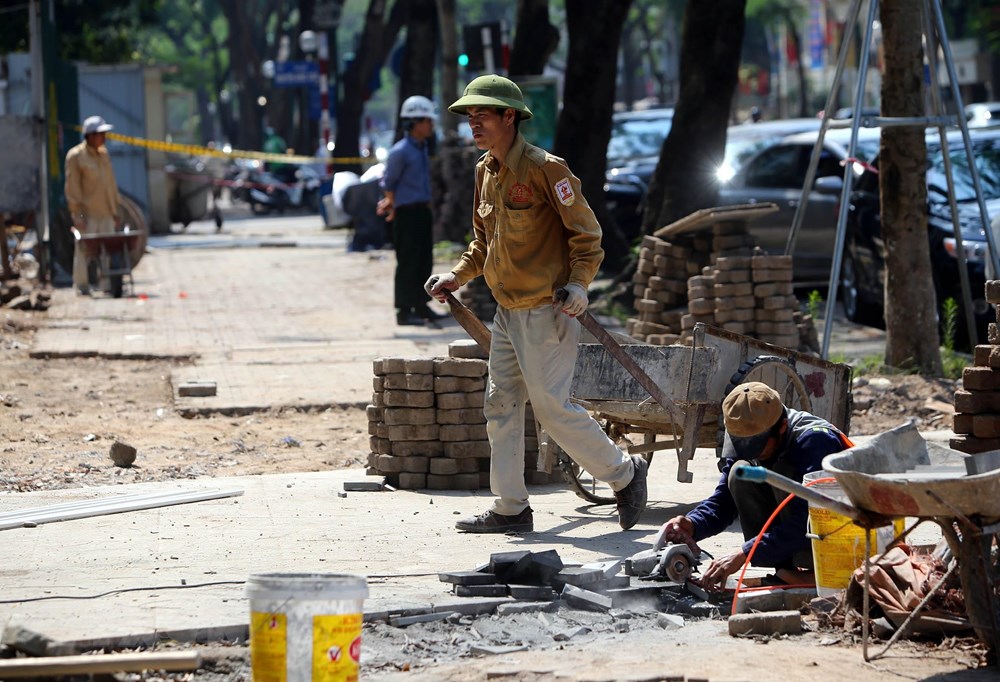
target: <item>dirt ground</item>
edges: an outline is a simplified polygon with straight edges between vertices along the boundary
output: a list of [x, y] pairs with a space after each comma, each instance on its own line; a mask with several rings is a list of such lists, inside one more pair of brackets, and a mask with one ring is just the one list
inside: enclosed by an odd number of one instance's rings
[[[367, 418], [364, 409], [334, 407], [319, 411], [279, 410], [236, 417], [219, 415], [186, 419], [173, 410], [169, 361], [109, 360], [100, 358], [34, 359], [28, 357], [41, 312], [5, 310], [0, 318], [0, 491], [21, 491], [202, 477], [314, 471], [363, 465], [368, 453]], [[950, 406], [956, 382], [909, 375], [858, 378], [855, 387], [851, 434], [874, 434], [916, 417], [924, 429], [947, 429], [951, 427]], [[138, 449], [137, 462], [130, 468], [115, 467], [109, 458], [109, 449], [117, 439]]]
[[[336, 407], [319, 411], [280, 410], [237, 417], [219, 415], [185, 420], [173, 409], [169, 362], [91, 358], [42, 360], [29, 358], [34, 333], [44, 313], [0, 310], [0, 493], [188, 478], [314, 471], [363, 465], [368, 451], [367, 418], [364, 409]], [[366, 672], [373, 678], [391, 677], [406, 670], [407, 679], [487, 679], [505, 657], [471, 658], [451, 645], [455, 636], [467, 643], [471, 620], [456, 627], [443, 624], [403, 630], [381, 626], [366, 626]], [[874, 434], [916, 416], [927, 429], [950, 429], [950, 408], [955, 382], [910, 376], [867, 377], [856, 381], [851, 434]], [[589, 634], [571, 642], [532, 646], [523, 659], [522, 673], [502, 676], [512, 680], [575, 679], [571, 666], [586, 661], [594, 679], [631, 679], [601, 666], [601, 651], [610, 646], [634, 659], [637, 669], [648, 663], [648, 650], [636, 641], [663, 631], [654, 620], [636, 619], [624, 628], [612, 618], [588, 620]], [[902, 644], [902, 650], [924, 662], [912, 664], [901, 676], [906, 679], [947, 679], [934, 674], [983, 666], [983, 649], [972, 640], [950, 643]], [[197, 673], [178, 676], [132, 675], [115, 677], [121, 680], [198, 680], [202, 682], [247, 679], [249, 657], [246, 647], [206, 648], [210, 661]], [[857, 663], [851, 673], [873, 679], [898, 679], [900, 673], [881, 674], [863, 664], [857, 640], [850, 635], [812, 633], [814, 658], [822, 676], [848, 659]], [[796, 660], [804, 650], [792, 641], [776, 642], [760, 651], [769, 658], [769, 671], [784, 671], [782, 679], [807, 679], [787, 674], [792, 670], [810, 672]], [[110, 461], [109, 448], [118, 439], [138, 449], [138, 458], [131, 468], [119, 468]], [[503, 621], [494, 616], [476, 620], [480, 632], [498, 630], [497, 643], [510, 638]], [[711, 679], [778, 679], [770, 676], [748, 676], [737, 661], [723, 678], [714, 670]], [[661, 646], [676, 647], [678, 642], [667, 639]], [[628, 655], [630, 638], [635, 651]]]

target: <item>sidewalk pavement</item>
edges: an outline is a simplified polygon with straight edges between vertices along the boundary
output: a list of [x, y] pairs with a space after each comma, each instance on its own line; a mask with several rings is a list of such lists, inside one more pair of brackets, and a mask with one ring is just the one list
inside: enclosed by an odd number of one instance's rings
[[[148, 641], [153, 635], [202, 640], [245, 635], [249, 615], [242, 582], [255, 572], [366, 574], [371, 592], [365, 608], [370, 618], [387, 611], [409, 613], [461, 602], [469, 609], [479, 602], [450, 597], [437, 572], [472, 569], [500, 550], [555, 548], [567, 564], [627, 556], [650, 547], [660, 525], [710, 493], [718, 479], [714, 451], [698, 451], [692, 464], [693, 484], [675, 482], [673, 455], [658, 453], [650, 478], [650, 506], [636, 529], [621, 532], [613, 508], [588, 506], [562, 485], [534, 487], [532, 494], [536, 533], [520, 536], [467, 535], [454, 531], [455, 519], [483, 511], [491, 503], [488, 491], [351, 493], [338, 497], [344, 481], [364, 480], [363, 470], [188, 481], [2, 495], [0, 513], [132, 493], [218, 489], [243, 491], [241, 496], [1, 531], [6, 561], [0, 571], [0, 625], [20, 625], [55, 639], [101, 645]], [[443, 356], [451, 340], [468, 337], [452, 319], [434, 327], [396, 327], [391, 299], [394, 258], [391, 252], [347, 253], [345, 233], [324, 231], [300, 218], [227, 224], [223, 235], [196, 223], [182, 236], [155, 239], [134, 273], [136, 298], [77, 298], [68, 290], [57, 290], [46, 328], [39, 330], [33, 354], [38, 357], [86, 354], [125, 358], [192, 357], [195, 364], [175, 369], [171, 381], [212, 380], [219, 384], [216, 398], [174, 398], [177, 409], [248, 409], [281, 405], [367, 404], [372, 391], [371, 359], [382, 355]], [[734, 548], [742, 539], [732, 528], [703, 544], [711, 554]]]

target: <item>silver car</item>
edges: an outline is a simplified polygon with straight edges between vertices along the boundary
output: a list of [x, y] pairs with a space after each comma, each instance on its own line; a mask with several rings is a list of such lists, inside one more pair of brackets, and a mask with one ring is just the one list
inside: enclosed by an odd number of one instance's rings
[[[756, 150], [730, 171], [720, 170], [719, 205], [733, 205], [772, 202], [778, 206], [778, 211], [749, 222], [749, 229], [761, 247], [774, 254], [783, 253], [800, 199], [812, 152], [818, 135], [818, 130], [772, 140], [764, 147]], [[861, 129], [853, 159], [847, 152], [851, 130], [835, 129], [826, 131], [813, 187], [808, 197], [806, 212], [797, 238], [793, 258], [794, 278], [797, 286], [824, 286], [829, 279], [845, 165], [849, 162], [857, 176], [866, 168], [865, 164], [877, 155], [879, 147], [879, 129]]]

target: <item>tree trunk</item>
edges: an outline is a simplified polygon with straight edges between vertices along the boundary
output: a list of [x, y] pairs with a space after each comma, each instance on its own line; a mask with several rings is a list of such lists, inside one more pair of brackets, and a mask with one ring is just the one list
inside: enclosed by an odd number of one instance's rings
[[785, 20], [789, 37], [792, 42], [792, 48], [796, 58], [796, 68], [797, 78], [799, 86], [798, 91], [798, 117], [808, 117], [808, 83], [805, 71], [804, 58], [802, 51], [802, 43], [793, 18], [787, 11], [785, 14]]
[[558, 46], [560, 32], [549, 21], [549, 0], [517, 0], [516, 26], [508, 71], [511, 77], [542, 74], [550, 56]]
[[641, 56], [638, 49], [638, 20], [626, 21], [623, 30], [623, 37], [621, 50], [622, 68], [621, 80], [622, 86], [620, 98], [626, 111], [631, 111], [637, 98], [644, 97], [644, 93], [637, 95], [637, 73], [641, 66]]
[[605, 251], [605, 268], [615, 270], [621, 267], [628, 255], [629, 246], [621, 230], [614, 222], [604, 200], [606, 156], [616, 87], [617, 56], [623, 23], [632, 0], [566, 0], [569, 47], [563, 97], [563, 107], [558, 120], [553, 153], [566, 159], [570, 167], [580, 178], [583, 192], [603, 228], [604, 235], [602, 244]]
[[715, 205], [718, 192], [713, 173], [723, 160], [730, 105], [738, 80], [738, 69], [744, 30], [745, 0], [719, 0], [709, 3], [698, 0], [689, 0], [684, 14], [680, 63], [680, 89], [671, 129], [662, 147], [657, 168], [651, 180], [643, 220], [643, 231], [648, 234], [697, 210]]
[[[923, 128], [913, 127], [884, 127], [881, 137], [879, 185], [881, 198], [882, 232], [886, 253], [885, 316], [887, 331], [885, 364], [894, 367], [912, 367], [924, 374], [939, 376], [942, 372], [933, 278], [930, 263], [927, 221], [926, 148]], [[904, 0], [883, 0], [880, 9], [885, 55], [885, 71], [881, 88], [882, 116], [915, 117], [924, 115], [922, 43], [921, 23], [914, 15], [912, 3]]]
[[447, 111], [447, 107], [457, 99], [458, 93], [458, 44], [456, 22], [456, 0], [438, 0], [438, 9], [441, 39], [441, 93], [439, 113], [439, 126], [445, 136], [456, 133], [461, 118]]
[[[394, 4], [387, 23], [384, 22], [386, 0], [371, 0], [369, 5], [361, 38], [353, 60], [341, 78], [342, 87], [337, 108], [337, 128], [335, 158], [359, 158], [359, 141], [364, 103], [370, 95], [368, 88], [373, 74], [384, 62], [405, 20], [405, 11], [409, 0], [397, 0]], [[336, 163], [337, 170], [361, 171], [360, 162]]]
[[[409, 0], [406, 39], [401, 68], [399, 102], [412, 95], [422, 95], [433, 100], [433, 92], [436, 54], [439, 41], [439, 25], [436, 0]], [[396, 139], [400, 139], [403, 132], [397, 117]]]

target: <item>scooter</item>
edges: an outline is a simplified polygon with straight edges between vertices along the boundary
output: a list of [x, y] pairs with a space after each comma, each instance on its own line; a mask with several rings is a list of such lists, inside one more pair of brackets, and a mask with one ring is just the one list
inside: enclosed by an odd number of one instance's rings
[[247, 200], [254, 214], [265, 215], [273, 210], [282, 215], [287, 208], [304, 208], [313, 213], [319, 213], [319, 195], [321, 179], [314, 169], [307, 166], [303, 166], [295, 170], [295, 181], [291, 183], [284, 182], [272, 173], [264, 172], [251, 176]]

